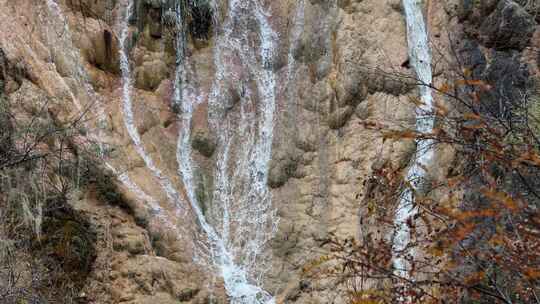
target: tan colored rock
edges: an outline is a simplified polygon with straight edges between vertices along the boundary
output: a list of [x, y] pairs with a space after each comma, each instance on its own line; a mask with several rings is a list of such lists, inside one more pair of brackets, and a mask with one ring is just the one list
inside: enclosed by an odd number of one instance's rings
[[102, 70], [118, 74], [120, 72], [119, 61], [119, 48], [118, 39], [111, 27], [99, 20], [91, 18], [86, 18], [84, 22], [84, 28], [75, 27], [81, 32], [75, 32], [76, 36], [74, 38], [81, 50], [81, 54], [85, 57], [88, 62]]
[[134, 69], [135, 80], [136, 87], [147, 90], [152, 91], [160, 85], [161, 81], [165, 79], [168, 73], [169, 69], [163, 61], [158, 59], [158, 60], [149, 61], [145, 61], [142, 65]]
[[[409, 141], [384, 140], [379, 130], [366, 128], [367, 123], [389, 124], [393, 127], [411, 127], [414, 123], [414, 112], [407, 96], [416, 94], [409, 83], [392, 77], [394, 72], [409, 76], [413, 73], [402, 64], [407, 61], [406, 31], [400, 0], [344, 0], [336, 1], [306, 0], [304, 26], [299, 40], [291, 44], [293, 18], [299, 1], [275, 0], [263, 1], [271, 10], [270, 22], [277, 32], [279, 40], [271, 66], [277, 77], [274, 141], [269, 177], [274, 205], [280, 217], [279, 228], [271, 244], [272, 268], [265, 280], [267, 290], [274, 292], [282, 303], [345, 303], [345, 297], [331, 281], [307, 282], [301, 278], [301, 267], [318, 256], [321, 243], [333, 232], [340, 237], [362, 237], [370, 223], [365, 217], [365, 203], [374, 169], [386, 164], [398, 170], [406, 167], [415, 144]], [[77, 7], [74, 1], [60, 1], [60, 6], [66, 13], [73, 38], [73, 49], [58, 48], [54, 53], [46, 35], [55, 35], [50, 23], [41, 26], [40, 11], [47, 11], [46, 5], [20, 0], [16, 7], [7, 0], [0, 0], [0, 7], [9, 7], [9, 11], [0, 10], [0, 46], [13, 62], [20, 61], [26, 73], [20, 86], [14, 81], [9, 92], [10, 98], [15, 101], [25, 100], [35, 106], [39, 103], [33, 98], [50, 97], [59, 103], [50, 107], [63, 118], [78, 112], [75, 101], [85, 105], [96, 102], [81, 84], [87, 82], [105, 111], [104, 141], [115, 150], [108, 161], [120, 172], [127, 173], [133, 183], [155, 200], [172, 223], [164, 223], [132, 189], [121, 185], [132, 214], [91, 198], [93, 193], [86, 193], [78, 205], [92, 220], [99, 232], [99, 250], [93, 271], [84, 289], [94, 304], [122, 303], [131, 304], [164, 303], [228, 303], [218, 278], [212, 291], [212, 272], [193, 261], [193, 235], [199, 232], [189, 206], [181, 210], [167, 197], [156, 174], [148, 168], [136, 149], [125, 127], [119, 69], [117, 19], [124, 1], [90, 0], [80, 1], [86, 8]], [[178, 135], [181, 124], [170, 106], [176, 65], [172, 37], [154, 20], [160, 16], [147, 15], [142, 30], [132, 26], [128, 40], [133, 84], [132, 98], [136, 127], [141, 136], [144, 148], [164, 177], [169, 179], [181, 197], [185, 197], [176, 157]], [[192, 145], [197, 166], [195, 174], [204, 177], [204, 193], [211, 193], [218, 141], [208, 123], [208, 101], [215, 78], [214, 37], [207, 41], [188, 46], [189, 85], [196, 87], [201, 103], [197, 105], [192, 122]], [[220, 97], [228, 116], [239, 117], [241, 93], [237, 85], [238, 79], [226, 79]], [[440, 4], [433, 4], [430, 20], [436, 32], [441, 32], [447, 22]], [[287, 84], [288, 53], [295, 59], [296, 77]], [[441, 153], [440, 162], [450, 162], [452, 152]], [[77, 79], [78, 68], [84, 70], [89, 79]], [[236, 138], [232, 155], [243, 141]], [[96, 103], [91, 112], [94, 121], [98, 113]], [[216, 302], [209, 302], [213, 291]], [[237, 71], [244, 78], [247, 71]], [[80, 58], [73, 59], [73, 54], [81, 54]], [[380, 231], [383, 238], [389, 231]]]

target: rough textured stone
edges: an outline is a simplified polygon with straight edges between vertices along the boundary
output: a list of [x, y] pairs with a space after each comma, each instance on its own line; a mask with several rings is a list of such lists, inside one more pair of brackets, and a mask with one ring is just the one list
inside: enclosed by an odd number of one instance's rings
[[534, 19], [523, 7], [511, 0], [504, 0], [499, 2], [494, 12], [485, 19], [480, 28], [480, 40], [484, 42], [488, 47], [493, 47], [497, 49], [517, 49], [522, 50], [528, 43], [534, 31]]
[[[368, 124], [387, 123], [397, 127], [414, 127], [414, 108], [409, 99], [417, 93], [409, 79], [415, 75], [408, 65], [406, 31], [401, 0], [303, 0], [305, 18], [298, 41], [291, 42], [296, 7], [301, 1], [275, 0], [263, 2], [272, 10], [269, 19], [279, 38], [269, 69], [275, 71], [277, 80], [275, 123], [269, 177], [273, 202], [281, 219], [276, 236], [271, 243], [272, 267], [265, 280], [265, 288], [275, 293], [283, 303], [345, 303], [346, 295], [330, 282], [306, 282], [301, 276], [302, 266], [316, 257], [320, 243], [332, 233], [340, 237], [361, 237], [370, 232], [365, 203], [374, 191], [373, 173], [384, 165], [400, 171], [406, 167], [414, 147], [411, 141], [384, 140], [378, 130], [367, 128]], [[66, 119], [80, 112], [77, 105], [90, 107], [89, 130], [100, 130], [103, 141], [114, 150], [109, 162], [152, 198], [173, 223], [166, 223], [150, 206], [152, 200], [140, 198], [130, 187], [122, 187], [131, 213], [98, 200], [89, 192], [75, 205], [90, 219], [97, 231], [97, 258], [85, 287], [90, 303], [121, 303], [134, 304], [157, 303], [227, 303], [219, 277], [211, 287], [214, 274], [193, 261], [193, 239], [198, 226], [189, 210], [178, 210], [162, 190], [160, 182], [138, 154], [125, 127], [119, 69], [117, 22], [125, 2], [108, 0], [58, 1], [73, 35], [73, 43], [63, 43], [61, 38], [54, 40], [57, 27], [46, 13], [46, 6], [29, 0], [0, 1], [0, 27], [0, 48], [8, 60], [13, 64], [8, 75], [0, 68], [0, 79], [6, 91], [6, 98], [13, 102], [24, 100], [37, 106], [39, 98], [52, 98], [51, 111]], [[514, 95], [528, 76], [519, 51], [527, 45], [531, 32], [537, 28], [529, 13], [513, 1], [504, 0], [472, 1], [429, 1], [426, 10], [433, 45], [449, 56], [453, 46], [474, 77], [504, 88], [504, 94]], [[160, 171], [183, 196], [183, 183], [178, 174], [177, 141], [182, 124], [171, 108], [175, 66], [174, 35], [162, 22], [162, 8], [174, 2], [139, 0], [136, 4], [139, 15], [132, 17], [128, 44], [134, 89], [132, 95], [136, 129], [140, 132], [144, 149]], [[185, 86], [198, 88], [187, 93], [195, 107], [192, 124], [192, 146], [195, 151], [197, 193], [203, 205], [211, 202], [212, 178], [219, 142], [208, 123], [211, 89], [215, 78], [213, 34], [194, 33], [205, 42], [188, 39], [186, 63], [190, 78]], [[238, 79], [225, 79], [220, 97], [222, 115], [239, 118], [242, 98], [253, 87], [237, 88]], [[445, 61], [434, 51], [435, 86], [444, 83]], [[442, 176], [452, 157], [452, 150], [437, 154], [442, 164], [436, 170]], [[444, 37], [447, 29], [459, 33], [460, 46], [451, 45]], [[244, 138], [235, 138], [231, 154], [236, 153]], [[249, 77], [247, 71], [236, 71], [240, 77]], [[99, 117], [98, 101], [103, 107], [103, 117]], [[378, 231], [378, 237], [384, 237], [389, 231]], [[72, 55], [81, 53], [80, 64]], [[176, 225], [186, 228], [180, 231], [170, 228]], [[98, 128], [95, 123], [99, 119], [104, 125]], [[231, 135], [238, 135], [237, 129], [231, 129]], [[90, 88], [84, 86], [86, 76]], [[294, 73], [289, 75], [289, 63]]]

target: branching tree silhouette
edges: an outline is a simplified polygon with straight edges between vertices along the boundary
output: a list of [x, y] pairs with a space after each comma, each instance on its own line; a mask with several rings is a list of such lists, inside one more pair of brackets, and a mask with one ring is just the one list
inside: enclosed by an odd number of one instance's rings
[[92, 186], [105, 201], [118, 204], [121, 196], [115, 189], [113, 177], [102, 168], [97, 146], [87, 135], [92, 104], [88, 104], [83, 110], [62, 120], [54, 115], [53, 97], [42, 96], [16, 103], [11, 102], [5, 92], [6, 83], [11, 82], [20, 88], [25, 80], [24, 68], [8, 61], [0, 48], [0, 303], [35, 303], [40, 302], [73, 303], [89, 271], [94, 255], [94, 234], [87, 221], [76, 212], [69, 203], [79, 191]]
[[[406, 83], [432, 87], [435, 101], [434, 111], [425, 114], [435, 118], [436, 126], [432, 133], [423, 134], [411, 129], [395, 128], [390, 124], [366, 121], [363, 126], [379, 131], [385, 139], [412, 140], [433, 140], [436, 150], [452, 150], [456, 158], [446, 177], [428, 176], [422, 182], [421, 190], [414, 193], [417, 213], [408, 223], [411, 233], [411, 240], [406, 251], [416, 253], [403, 256], [413, 265], [408, 277], [397, 276], [392, 264], [392, 231], [395, 231], [393, 216], [399, 197], [407, 186], [403, 170], [385, 165], [375, 170], [366, 185], [367, 193], [360, 207], [366, 210], [363, 215], [371, 220], [370, 225], [378, 227], [379, 232], [369, 232], [360, 239], [342, 239], [332, 236], [320, 245], [328, 252], [305, 266], [304, 274], [311, 279], [332, 278], [348, 287], [351, 303], [485, 303], [540, 303], [540, 99], [534, 84], [524, 77], [503, 82], [485, 77], [469, 64], [453, 45], [452, 59], [447, 61], [449, 67], [445, 74], [446, 83], [436, 87], [432, 84], [421, 83], [409, 76], [370, 70]], [[412, 97], [408, 100], [417, 106], [421, 104], [420, 98]], [[510, 78], [514, 75], [498, 75]]]

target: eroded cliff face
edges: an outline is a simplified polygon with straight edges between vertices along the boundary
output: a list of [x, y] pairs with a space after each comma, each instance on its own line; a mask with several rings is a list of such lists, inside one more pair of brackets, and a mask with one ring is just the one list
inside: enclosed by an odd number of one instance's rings
[[[282, 303], [345, 303], [345, 295], [330, 282], [309, 283], [302, 280], [302, 267], [320, 254], [319, 245], [330, 234], [358, 238], [370, 231], [384, 238], [390, 231], [379, 231], [370, 224], [363, 198], [372, 194], [371, 172], [386, 166], [403, 171], [416, 147], [412, 141], [384, 139], [368, 125], [380, 123], [411, 127], [414, 123], [414, 109], [408, 98], [417, 94], [413, 84], [394, 75], [415, 76], [408, 64], [406, 27], [400, 0], [350, 0], [346, 1], [286, 0], [258, 1], [270, 29], [275, 33], [268, 62], [260, 55], [254, 55], [247, 65], [237, 49], [217, 55], [228, 40], [238, 39], [242, 47], [262, 49], [261, 19], [234, 19], [227, 1], [219, 1], [213, 15], [202, 6], [193, 10], [191, 19], [185, 20], [184, 95], [195, 100], [189, 127], [180, 118], [184, 110], [174, 102], [178, 60], [177, 31], [173, 1], [134, 1], [124, 46], [129, 60], [134, 123], [147, 157], [151, 158], [154, 168], [143, 158], [126, 126], [125, 98], [120, 61], [122, 22], [126, 15], [127, 0], [62, 0], [56, 1], [0, 0], [0, 46], [9, 62], [20, 67], [21, 73], [6, 76], [6, 96], [12, 103], [32, 106], [33, 100], [47, 98], [49, 110], [62, 122], [84, 111], [88, 111], [87, 136], [103, 154], [105, 166], [117, 176], [117, 183], [126, 197], [124, 209], [113, 205], [89, 191], [79, 194], [72, 202], [73, 207], [87, 217], [97, 232], [97, 256], [81, 293], [81, 301], [92, 303], [228, 303], [222, 276], [193, 258], [201, 257], [196, 244], [202, 238], [197, 219], [189, 205], [189, 190], [179, 168], [177, 148], [180, 133], [188, 127], [192, 149], [194, 192], [203, 210], [213, 210], [213, 204], [223, 203], [215, 199], [217, 167], [224, 147], [222, 134], [229, 134], [231, 158], [239, 159], [249, 141], [239, 125], [245, 115], [258, 122], [263, 114], [257, 107], [268, 100], [257, 89], [261, 75], [252, 71], [253, 66], [262, 66], [261, 71], [271, 71], [273, 99], [273, 134], [267, 180], [272, 205], [279, 219], [276, 232], [264, 250], [269, 258], [268, 271], [261, 280], [262, 287]], [[463, 52], [473, 69], [492, 82], [503, 81], [497, 64], [486, 64], [486, 57], [504, 65], [509, 60], [523, 62], [530, 35], [536, 36], [536, 24], [522, 6], [512, 1], [490, 1], [489, 10], [475, 7], [472, 1], [426, 1], [426, 11], [432, 42], [442, 54], [452, 56], [447, 31], [466, 45]], [[434, 174], [444, 177], [453, 156], [451, 151], [438, 151]], [[445, 81], [445, 65], [434, 66], [436, 86]], [[238, 180], [235, 189], [240, 192], [252, 186], [250, 176]], [[251, 0], [238, 7], [242, 14], [250, 14]], [[477, 25], [477, 14], [487, 15], [483, 24]], [[229, 35], [222, 27], [228, 22], [232, 23]], [[167, 184], [176, 190], [175, 194], [165, 191]], [[217, 98], [212, 95], [216, 86], [220, 88]], [[519, 38], [514, 31], [519, 26]], [[499, 45], [504, 40], [511, 45]]]

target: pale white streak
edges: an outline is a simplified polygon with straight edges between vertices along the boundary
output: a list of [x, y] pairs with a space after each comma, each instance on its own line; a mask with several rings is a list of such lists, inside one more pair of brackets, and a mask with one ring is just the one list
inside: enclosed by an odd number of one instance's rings
[[[421, 133], [429, 133], [433, 131], [434, 121], [432, 114], [433, 102], [430, 86], [432, 82], [431, 54], [426, 26], [423, 14], [422, 0], [403, 0], [407, 26], [407, 31], [410, 62], [421, 84], [419, 88], [422, 105], [416, 109], [416, 130]], [[397, 275], [408, 278], [411, 266], [404, 256], [413, 253], [408, 247], [411, 240], [410, 229], [406, 222], [417, 213], [414, 204], [414, 192], [420, 190], [421, 184], [426, 174], [426, 169], [434, 155], [432, 140], [417, 140], [416, 155], [407, 173], [406, 180], [412, 185], [413, 189], [406, 189], [400, 198], [394, 222], [396, 227], [393, 246], [393, 264]]]
[[167, 216], [167, 212], [162, 208], [156, 200], [145, 192], [135, 183], [130, 179], [129, 175], [125, 172], [121, 173], [116, 170], [112, 165], [106, 162], [105, 164], [106, 166], [131, 193], [135, 194], [136, 198], [140, 201], [145, 204], [144, 207], [148, 207], [152, 215], [157, 216], [160, 222], [164, 224], [167, 228], [172, 229], [176, 229], [176, 227], [170, 220]]
[[[222, 85], [226, 79], [237, 80], [233, 70], [223, 59], [237, 55], [241, 61], [242, 69], [249, 71], [249, 78], [256, 82], [258, 102], [253, 96], [243, 79], [240, 87], [242, 92], [240, 111], [241, 118], [237, 135], [243, 136], [245, 144], [236, 157], [235, 165], [231, 169], [229, 165], [232, 160], [230, 154], [232, 142], [239, 142], [231, 129], [235, 124], [227, 120], [227, 125], [219, 129], [220, 156], [217, 161], [216, 179], [213, 206], [219, 210], [209, 210], [213, 214], [221, 214], [219, 231], [206, 218], [195, 195], [190, 140], [192, 114], [197, 102], [192, 96], [181, 100], [184, 95], [184, 37], [179, 38], [177, 47], [179, 61], [176, 73], [175, 101], [182, 109], [181, 119], [182, 127], [180, 132], [177, 153], [179, 172], [183, 179], [190, 205], [206, 238], [206, 242], [201, 244], [207, 251], [212, 263], [223, 279], [232, 303], [245, 304], [274, 303], [274, 298], [260, 287], [265, 263], [260, 258], [267, 242], [273, 235], [277, 226], [275, 211], [271, 208], [271, 196], [267, 187], [268, 167], [271, 156], [274, 122], [276, 77], [272, 69], [277, 37], [270, 26], [267, 14], [256, 0], [245, 1], [231, 0], [229, 4], [229, 16], [222, 34], [218, 39], [215, 58], [216, 66], [216, 80], [209, 104], [218, 108], [223, 91]], [[125, 43], [128, 36], [128, 17], [133, 4], [130, 0], [121, 24], [120, 49], [123, 111], [126, 128], [138, 154], [157, 179], [169, 198], [179, 209], [183, 208], [178, 194], [169, 180], [156, 166], [146, 152], [134, 121], [132, 98], [131, 74], [127, 49]], [[126, 173], [119, 176], [123, 184], [140, 198], [148, 202], [153, 210], [161, 211], [158, 204], [129, 179]], [[255, 21], [259, 26], [260, 43], [258, 55], [250, 46], [248, 21]], [[47, 0], [52, 13], [60, 14], [59, 8], [53, 0]], [[77, 80], [86, 79], [82, 64], [78, 64]], [[212, 121], [216, 126], [221, 115], [214, 115]], [[89, 81], [82, 81], [82, 86], [89, 89]], [[250, 113], [249, 108], [256, 108], [258, 113]], [[218, 11], [216, 2], [211, 2], [214, 9]], [[107, 164], [115, 173], [114, 167]], [[75, 53], [74, 58], [81, 57]], [[178, 24], [183, 24], [179, 18]]]
[[122, 183], [132, 192], [136, 194], [138, 198], [149, 203], [152, 211], [161, 212], [162, 209], [156, 201], [151, 197], [147, 194], [134, 183], [131, 180], [126, 172], [120, 173], [110, 164], [106, 162], [106, 167], [114, 174], [115, 174]]
[[134, 145], [136, 151], [143, 160], [146, 166], [152, 173], [159, 183], [171, 203], [175, 205], [178, 211], [183, 209], [184, 207], [180, 196], [169, 179], [155, 164], [153, 160], [147, 153], [145, 149], [135, 123], [133, 110], [132, 95], [131, 70], [128, 56], [128, 52], [126, 42], [129, 32], [129, 27], [128, 20], [133, 8], [133, 0], [128, 0], [128, 3], [123, 20], [121, 24], [121, 30], [119, 42], [120, 44], [120, 64], [122, 75], [122, 90], [123, 112], [124, 121], [126, 129]]
[[[245, 1], [231, 0], [229, 4], [229, 15], [216, 42], [215, 56], [216, 78], [209, 98], [210, 116], [210, 123], [218, 133], [217, 167], [214, 176], [215, 190], [209, 210], [204, 213], [195, 193], [191, 144], [191, 122], [196, 100], [187, 94], [183, 78], [177, 79], [175, 91], [182, 99], [176, 98], [176, 103], [180, 105], [182, 126], [180, 132], [177, 153], [179, 172], [182, 177], [191, 206], [207, 239], [204, 248], [207, 252], [206, 257], [210, 259], [211, 266], [219, 272], [232, 303], [241, 304], [251, 304], [274, 303], [274, 298], [260, 287], [264, 262], [259, 258], [267, 242], [274, 234], [276, 225], [275, 214], [271, 207], [271, 198], [267, 186], [268, 166], [271, 154], [275, 105], [275, 76], [271, 68], [274, 54], [276, 35], [271, 28], [262, 7], [255, 1]], [[223, 83], [238, 83], [240, 99], [240, 122], [235, 122], [224, 116], [225, 108], [223, 101], [224, 90]], [[258, 104], [253, 100], [245, 80], [236, 75], [231, 60], [236, 54], [241, 61], [241, 69], [249, 71], [249, 76], [256, 81], [259, 99]], [[250, 48], [248, 21], [254, 15], [259, 27], [261, 42], [259, 56]], [[235, 154], [234, 167], [229, 165], [233, 160], [230, 155], [233, 143], [241, 143]], [[185, 76], [185, 66], [178, 66], [176, 74]], [[257, 107], [258, 114], [248, 112], [249, 105]], [[184, 59], [180, 58], [177, 62], [184, 65]], [[232, 129], [238, 123], [237, 133]], [[212, 2], [212, 7], [217, 8], [216, 2]]]
[[[106, 125], [106, 119], [100, 96], [94, 90], [91, 84], [81, 61], [79, 53], [72, 43], [71, 33], [66, 19], [57, 3], [53, 0], [47, 0], [47, 5], [51, 14], [57, 22], [61, 22], [61, 26], [55, 26], [55, 31], [62, 30], [54, 35], [61, 34], [60, 41], [58, 41], [59, 37], [55, 36], [54, 38], [48, 37], [50, 43], [54, 52], [64, 51], [68, 53], [71, 66], [75, 67], [76, 71], [72, 71], [72, 77], [76, 80], [80, 87], [84, 87], [88, 97], [94, 100], [93, 106], [97, 109], [98, 115], [98, 129], [97, 134], [89, 128], [87, 122], [83, 122], [88, 130], [88, 136], [95, 142], [99, 144], [101, 157], [105, 157], [104, 152], [104, 148], [101, 144], [103, 140], [103, 130]], [[149, 204], [153, 214], [158, 215], [163, 223], [172, 228], [172, 224], [164, 217], [162, 209], [156, 201], [131, 181], [127, 173], [119, 174], [117, 170], [108, 162], [104, 161], [105, 167], [109, 169], [127, 189], [134, 193], [138, 199]], [[78, 111], [84, 111], [85, 109], [77, 97], [69, 90], [70, 96]], [[61, 46], [61, 51], [55, 48]]]

